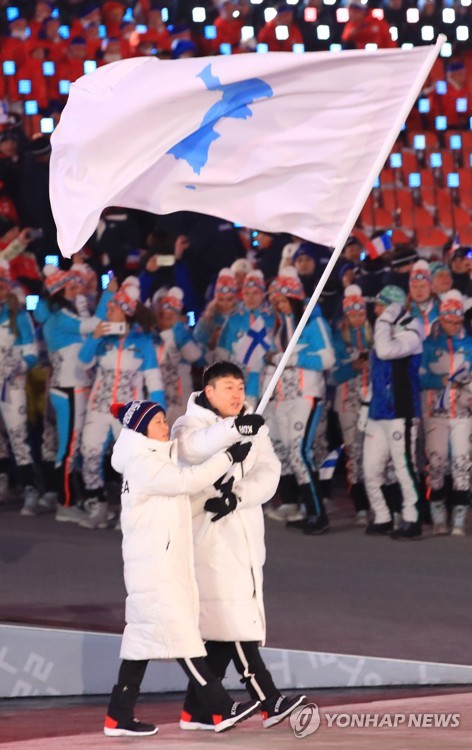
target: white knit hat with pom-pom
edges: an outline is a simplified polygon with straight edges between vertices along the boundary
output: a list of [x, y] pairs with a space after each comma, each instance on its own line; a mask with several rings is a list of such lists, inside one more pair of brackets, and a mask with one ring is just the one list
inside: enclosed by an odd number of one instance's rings
[[442, 296], [440, 303], [440, 316], [452, 316], [460, 318], [464, 317], [464, 299], [461, 293], [455, 289], [451, 289]]
[[275, 280], [274, 292], [285, 296], [301, 300], [305, 300], [306, 296], [303, 285], [294, 266], [286, 266], [281, 269]]
[[182, 311], [184, 304], [184, 294], [182, 289], [178, 287], [172, 287], [166, 291], [166, 292], [160, 299], [160, 305], [161, 309], [168, 310], [178, 313]]
[[62, 289], [68, 281], [68, 274], [53, 264], [46, 264], [43, 269], [43, 274], [46, 288], [50, 295], [53, 295]]
[[425, 280], [432, 284], [432, 278], [430, 266], [428, 262], [424, 259], [420, 259], [414, 263], [411, 269], [410, 274], [410, 281], [421, 281]]
[[361, 289], [357, 284], [347, 285], [344, 291], [343, 308], [344, 313], [356, 310], [366, 310], [366, 300], [362, 293]]
[[265, 293], [265, 283], [263, 273], [259, 270], [253, 270], [246, 275], [243, 285], [243, 289], [255, 288]]
[[122, 284], [118, 292], [114, 295], [113, 300], [122, 310], [126, 316], [133, 317], [135, 313], [140, 297], [140, 292], [139, 285], [131, 284], [126, 285]]

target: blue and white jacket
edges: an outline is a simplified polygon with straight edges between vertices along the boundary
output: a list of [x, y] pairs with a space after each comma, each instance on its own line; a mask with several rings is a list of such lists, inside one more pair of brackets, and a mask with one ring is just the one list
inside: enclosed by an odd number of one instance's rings
[[210, 318], [206, 317], [204, 311], [203, 313], [197, 322], [193, 332], [193, 337], [196, 343], [200, 344], [205, 352], [209, 347], [215, 334], [220, 332], [226, 323], [230, 315], [224, 315], [218, 311]]
[[11, 329], [10, 320], [10, 311], [6, 303], [0, 303], [0, 377], [2, 384], [8, 379], [12, 379], [24, 373], [36, 363], [38, 356], [37, 345], [33, 325], [29, 314], [24, 310], [19, 310], [16, 315], [16, 326], [18, 330], [17, 334]]
[[264, 366], [264, 358], [266, 353], [273, 348], [273, 330], [275, 322], [275, 315], [262, 307], [257, 310], [250, 310], [243, 308], [239, 311], [232, 314], [227, 320], [220, 334], [217, 346], [217, 356], [222, 359], [230, 360], [239, 366], [245, 375], [246, 389], [246, 396], [257, 399], [260, 395], [259, 390], [260, 376]]
[[69, 308], [60, 308], [53, 311], [46, 300], [40, 299], [34, 313], [35, 321], [42, 325], [44, 338], [52, 367], [51, 388], [78, 388], [91, 386], [91, 372], [85, 368], [79, 359], [79, 353], [85, 341], [85, 336], [93, 332], [100, 321], [106, 317], [106, 304], [113, 294], [105, 292], [102, 296], [94, 316], [88, 317], [82, 317]]
[[189, 328], [182, 322], [178, 322], [171, 328], [160, 332], [153, 335], [153, 343], [159, 368], [162, 378], [166, 399], [168, 406], [185, 406], [193, 390], [191, 370], [191, 365], [205, 365], [202, 347], [195, 341]]
[[[301, 397], [315, 398], [324, 398], [326, 389], [324, 372], [332, 368], [335, 361], [334, 351], [330, 326], [320, 314], [319, 308], [315, 308], [300, 336], [294, 350], [276, 387], [275, 394], [275, 400], [290, 400], [298, 392]], [[293, 315], [281, 315], [281, 326], [276, 336], [276, 344], [278, 348], [278, 354], [272, 359], [273, 365], [268, 367], [266, 371], [266, 385], [268, 376], [272, 376], [274, 367], [280, 360], [284, 351], [282, 339], [288, 342], [291, 338], [296, 327], [296, 323]]]
[[165, 394], [151, 335], [143, 332], [134, 324], [126, 336], [110, 335], [95, 339], [90, 333], [80, 350], [79, 359], [88, 370], [96, 365], [96, 371], [87, 407], [88, 411], [100, 412], [109, 415], [110, 403], [115, 402], [127, 402], [142, 399], [145, 387], [149, 400], [158, 402], [166, 409]]
[[398, 418], [409, 419], [421, 416], [421, 408], [419, 370], [423, 348], [424, 331], [421, 321], [402, 309], [401, 305], [395, 303], [389, 306], [376, 321], [374, 332], [374, 349], [371, 362], [372, 396], [369, 409], [369, 418], [376, 420], [390, 420]]
[[366, 326], [356, 329], [349, 327], [347, 341], [339, 325], [334, 332], [333, 341], [335, 356], [335, 364], [331, 373], [332, 379], [337, 386], [336, 393], [335, 407], [336, 411], [345, 410], [349, 404], [355, 408], [359, 407], [360, 402], [367, 402], [370, 398], [370, 367], [367, 367], [360, 372], [354, 369], [352, 363], [358, 359], [361, 353], [368, 353], [370, 357], [372, 342], [367, 339]]
[[454, 336], [447, 336], [440, 324], [436, 324], [425, 342], [420, 373], [420, 379], [422, 391], [423, 415], [427, 417], [460, 418], [470, 418], [472, 414], [472, 337], [466, 334], [464, 329]]

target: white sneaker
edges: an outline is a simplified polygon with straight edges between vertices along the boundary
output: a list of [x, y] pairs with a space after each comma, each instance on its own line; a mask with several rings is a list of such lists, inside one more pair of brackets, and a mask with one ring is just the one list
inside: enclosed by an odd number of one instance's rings
[[435, 536], [446, 535], [450, 532], [446, 523], [434, 523], [433, 526], [433, 535]]
[[52, 512], [56, 512], [58, 505], [58, 496], [56, 492], [46, 492], [39, 500], [39, 510], [41, 513]]
[[364, 510], [365, 511], [358, 511], [355, 518], [354, 525], [357, 527], [366, 528], [368, 525], [368, 512]]
[[24, 492], [24, 504], [22, 508], [20, 513], [24, 516], [33, 516], [37, 514], [39, 510], [39, 494], [36, 488], [32, 486], [26, 486]]
[[301, 520], [304, 518], [305, 514], [301, 513], [299, 506], [292, 504], [283, 504], [275, 509], [271, 510], [266, 514], [267, 518], [281, 522]]
[[444, 533], [448, 533], [447, 528], [447, 513], [446, 504], [444, 500], [436, 500], [430, 502], [430, 508], [431, 516], [433, 523], [433, 534], [436, 527], [439, 529], [445, 528], [447, 531], [437, 531], [438, 534]]
[[104, 529], [108, 527], [108, 502], [100, 502], [95, 497], [87, 501], [87, 512], [84, 517], [79, 523], [82, 528], [95, 529], [97, 528]]
[[465, 530], [465, 526], [468, 510], [468, 506], [460, 506], [458, 505], [453, 507], [452, 512], [452, 523], [451, 536], [457, 536], [464, 537], [466, 534]]
[[55, 516], [55, 521], [63, 522], [80, 523], [81, 520], [85, 520], [87, 518], [87, 514], [82, 510], [76, 506], [72, 506], [68, 507], [60, 505], [58, 505], [57, 510]]

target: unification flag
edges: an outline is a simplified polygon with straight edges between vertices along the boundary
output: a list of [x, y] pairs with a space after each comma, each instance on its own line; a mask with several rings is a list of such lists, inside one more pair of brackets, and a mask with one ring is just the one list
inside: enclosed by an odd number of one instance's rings
[[50, 175], [50, 195], [61, 250], [66, 257], [79, 250], [94, 232], [102, 210], [108, 206], [130, 207], [160, 214], [185, 210], [214, 215], [242, 225], [273, 232], [286, 232], [330, 247], [349, 223], [346, 237], [360, 212], [359, 195], [367, 195], [439, 51], [429, 46], [409, 50], [399, 49], [294, 54], [290, 53], [253, 54], [161, 61], [151, 58], [133, 58], [104, 66], [72, 83], [69, 98], [53, 136]]

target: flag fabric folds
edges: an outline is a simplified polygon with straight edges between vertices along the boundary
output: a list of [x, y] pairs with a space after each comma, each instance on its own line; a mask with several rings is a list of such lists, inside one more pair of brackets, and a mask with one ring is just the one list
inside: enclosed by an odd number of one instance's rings
[[96, 228], [102, 210], [108, 206], [120, 206], [160, 213], [187, 210], [213, 215], [260, 230], [283, 232], [326, 245], [333, 245], [348, 221], [355, 222], [352, 211], [361, 191], [369, 191], [380, 168], [378, 155], [391, 147], [404, 120], [434, 60], [430, 48], [308, 53], [301, 55], [289, 53], [254, 54], [165, 61], [140, 57], [107, 65], [72, 83], [69, 98], [52, 138], [50, 193], [60, 249], [67, 257], [82, 247]]

